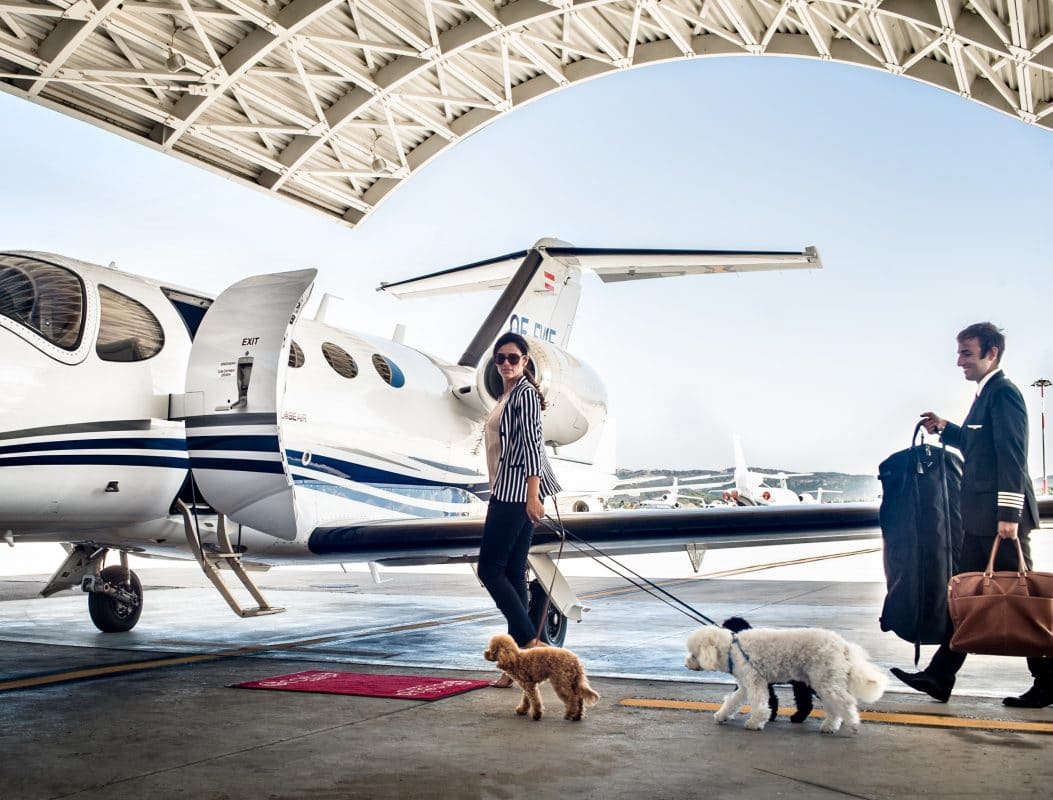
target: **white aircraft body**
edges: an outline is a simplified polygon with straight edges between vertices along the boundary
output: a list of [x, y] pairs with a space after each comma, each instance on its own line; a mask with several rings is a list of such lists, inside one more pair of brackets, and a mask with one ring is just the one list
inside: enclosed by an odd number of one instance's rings
[[[495, 288], [503, 293], [457, 364], [393, 341], [300, 317], [315, 277], [314, 269], [251, 277], [234, 284], [217, 297], [53, 254], [0, 252], [0, 535], [8, 542], [64, 542], [69, 553], [43, 593], [79, 586], [87, 592], [91, 618], [102, 631], [129, 630], [142, 611], [142, 590], [125, 554], [196, 559], [236, 613], [246, 616], [278, 611], [262, 597], [243, 568], [309, 562], [449, 563], [475, 560], [488, 491], [481, 427], [502, 386], [488, 353], [496, 337], [510, 328], [530, 337], [533, 368], [549, 405], [542, 422], [551, 460], [564, 489], [558, 511], [600, 509], [615, 482], [605, 388], [597, 373], [567, 349], [584, 270], [594, 270], [605, 282], [685, 274], [818, 267], [816, 251], [772, 253], [592, 250], [544, 239], [528, 251], [381, 287], [396, 297]], [[874, 535], [877, 511], [870, 505], [835, 517], [767, 515], [760, 509], [652, 514], [638, 511], [576, 514], [567, 529], [610, 552], [629, 553]], [[567, 617], [580, 618], [582, 608], [550, 557], [560, 544], [554, 532], [538, 528], [530, 566], [553, 600], [553, 628], [545, 634], [560, 641]], [[221, 566], [239, 578], [258, 606], [245, 609], [224, 584]], [[104, 566], [109, 551], [119, 554], [122, 564]]]

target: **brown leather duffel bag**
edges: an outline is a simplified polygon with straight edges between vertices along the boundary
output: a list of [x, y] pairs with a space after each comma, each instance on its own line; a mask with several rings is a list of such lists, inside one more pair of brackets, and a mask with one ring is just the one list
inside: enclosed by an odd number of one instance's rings
[[1020, 656], [1053, 656], [1053, 573], [1027, 571], [1019, 539], [1014, 540], [1019, 556], [1019, 572], [994, 571], [995, 554], [1003, 540], [996, 537], [986, 570], [982, 572], [968, 572], [953, 576], [948, 585], [948, 607], [954, 626], [954, 633], [950, 643], [951, 649], [960, 652], [980, 654]]

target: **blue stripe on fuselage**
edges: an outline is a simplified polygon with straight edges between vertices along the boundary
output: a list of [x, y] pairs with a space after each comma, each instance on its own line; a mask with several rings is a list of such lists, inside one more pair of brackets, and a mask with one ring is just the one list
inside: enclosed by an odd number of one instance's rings
[[188, 434], [187, 439], [188, 449], [195, 451], [217, 450], [224, 451], [270, 452], [277, 454], [279, 450], [278, 439], [277, 435], [200, 435]]
[[188, 469], [190, 465], [188, 458], [182, 458], [119, 454], [72, 454], [52, 455], [45, 454], [4, 458], [0, 458], [0, 467], [60, 465], [95, 465], [140, 466]]
[[[347, 487], [338, 486], [327, 482], [300, 476], [294, 476], [295, 483], [303, 488], [321, 492], [352, 501], [413, 517], [460, 517], [465, 515], [466, 511], [452, 510], [447, 511], [413, 505], [409, 503], [381, 497]], [[462, 503], [467, 507], [474, 498], [467, 498], [463, 501], [441, 498], [421, 498], [432, 500], [433, 502]], [[467, 493], [455, 487], [447, 487], [448, 492], [467, 495]], [[382, 485], [373, 488], [392, 491], [398, 487], [386, 487]]]
[[291, 463], [297, 461], [299, 467], [355, 482], [369, 484], [383, 484], [433, 486], [453, 486], [475, 493], [488, 490], [489, 486], [485, 483], [462, 484], [449, 481], [429, 480], [371, 467], [367, 467], [327, 456], [312, 453], [309, 464], [303, 464], [304, 451], [290, 449], [285, 452]]
[[86, 439], [51, 441], [13, 445], [0, 446], [0, 455], [40, 451], [49, 451], [119, 449], [176, 450], [185, 451], [187, 445], [183, 439], [138, 437], [140, 438]]

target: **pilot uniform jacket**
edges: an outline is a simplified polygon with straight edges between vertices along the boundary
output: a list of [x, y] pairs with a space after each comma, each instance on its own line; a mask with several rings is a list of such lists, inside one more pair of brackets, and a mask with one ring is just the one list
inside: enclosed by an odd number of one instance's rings
[[527, 499], [527, 477], [540, 476], [540, 498], [552, 496], [561, 490], [545, 453], [539, 393], [524, 375], [511, 390], [501, 417], [499, 429], [500, 453], [496, 477], [491, 488], [491, 498], [507, 502], [525, 503]]
[[1024, 400], [1018, 388], [999, 370], [984, 385], [961, 426], [948, 422], [941, 434], [941, 441], [961, 450], [964, 458], [960, 500], [964, 533], [968, 535], [991, 537], [996, 536], [998, 521], [1019, 522], [1019, 533], [1026, 533], [1038, 525], [1038, 509], [1027, 467], [1028, 422]]

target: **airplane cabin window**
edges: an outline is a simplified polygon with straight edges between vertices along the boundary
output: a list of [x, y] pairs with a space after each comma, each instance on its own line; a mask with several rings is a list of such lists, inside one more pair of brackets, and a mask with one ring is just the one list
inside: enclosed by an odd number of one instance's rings
[[304, 352], [300, 346], [293, 340], [289, 351], [288, 366], [291, 368], [301, 368], [305, 362], [305, 357]]
[[403, 386], [405, 382], [404, 375], [399, 367], [390, 360], [379, 354], [372, 355], [372, 362], [377, 372], [384, 381], [395, 388], [399, 388]]
[[67, 269], [22, 256], [6, 255], [0, 257], [0, 314], [35, 332], [51, 343], [66, 350], [73, 351], [79, 346], [83, 330], [85, 303], [84, 289], [79, 277]]
[[142, 303], [101, 284], [99, 288], [101, 313], [99, 334], [96, 344], [96, 353], [102, 361], [127, 363], [147, 360], [160, 352], [164, 344], [164, 333], [156, 317]]
[[344, 378], [350, 379], [356, 377], [358, 373], [358, 367], [353, 357], [346, 351], [333, 343], [325, 342], [321, 347], [324, 357], [332, 369]]

